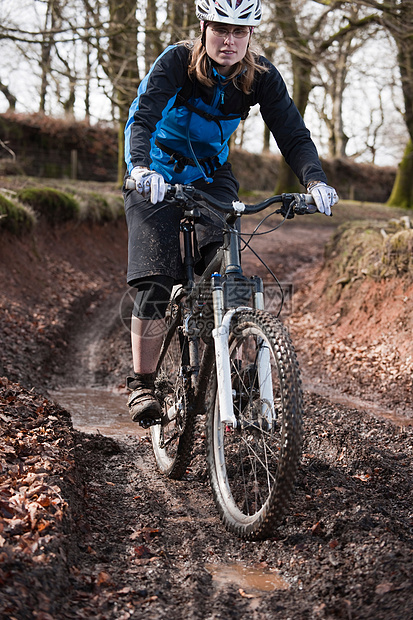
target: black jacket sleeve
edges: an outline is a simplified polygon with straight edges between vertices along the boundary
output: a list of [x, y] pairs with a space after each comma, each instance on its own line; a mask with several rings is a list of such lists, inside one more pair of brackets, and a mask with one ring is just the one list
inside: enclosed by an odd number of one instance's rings
[[267, 67], [268, 71], [257, 74], [254, 86], [254, 102], [259, 104], [263, 119], [269, 128], [282, 154], [287, 162], [299, 179], [301, 183], [305, 186], [312, 180], [328, 181], [322, 168], [315, 145], [299, 111], [289, 95], [284, 81], [277, 69], [266, 58], [260, 57], [260, 63]]

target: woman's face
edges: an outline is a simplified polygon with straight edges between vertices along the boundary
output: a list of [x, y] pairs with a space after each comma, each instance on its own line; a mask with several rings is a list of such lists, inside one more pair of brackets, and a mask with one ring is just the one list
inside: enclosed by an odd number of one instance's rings
[[244, 58], [247, 50], [251, 32], [249, 27], [211, 22], [206, 25], [205, 34], [205, 45], [208, 56], [217, 63], [216, 69], [221, 75], [226, 76], [231, 72], [231, 67]]

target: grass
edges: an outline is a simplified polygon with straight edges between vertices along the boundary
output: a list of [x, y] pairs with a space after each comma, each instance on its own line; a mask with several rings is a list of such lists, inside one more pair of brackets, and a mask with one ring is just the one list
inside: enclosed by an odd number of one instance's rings
[[74, 194], [79, 203], [81, 211], [80, 216], [81, 219], [97, 223], [103, 223], [115, 220], [124, 213], [123, 199], [121, 194], [105, 194], [94, 191], [89, 191], [80, 189]]
[[32, 229], [38, 221], [45, 221], [50, 225], [54, 226], [67, 221], [83, 221], [101, 224], [114, 221], [124, 214], [122, 193], [115, 184], [52, 179], [47, 179], [47, 187], [43, 184], [41, 179], [19, 176], [0, 177], [0, 215], [0, 230], [7, 230], [15, 234], [22, 234]]
[[36, 220], [34, 213], [26, 207], [8, 198], [4, 195], [0, 193], [0, 230], [6, 230], [14, 234], [20, 234], [31, 231], [37, 221]]
[[325, 288], [328, 296], [337, 299], [344, 287], [351, 287], [355, 282], [368, 278], [378, 281], [398, 277], [409, 283], [413, 280], [413, 230], [410, 219], [404, 215], [400, 218], [390, 218], [381, 221], [375, 220], [365, 220], [347, 221], [337, 228], [325, 248], [325, 258], [329, 275], [327, 284]]
[[45, 218], [48, 223], [54, 225], [71, 220], [78, 219], [80, 212], [80, 206], [73, 196], [68, 193], [48, 187], [27, 187], [17, 192], [17, 197], [21, 203], [31, 206], [36, 213]]

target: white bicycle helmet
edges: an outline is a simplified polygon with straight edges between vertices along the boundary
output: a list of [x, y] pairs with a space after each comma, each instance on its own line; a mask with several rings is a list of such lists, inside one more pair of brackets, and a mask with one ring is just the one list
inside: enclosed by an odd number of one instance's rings
[[225, 23], [233, 25], [248, 26], [254, 27], [259, 25], [262, 17], [261, 4], [261, 0], [197, 0], [196, 5], [196, 15], [201, 21], [208, 22], [216, 22]]

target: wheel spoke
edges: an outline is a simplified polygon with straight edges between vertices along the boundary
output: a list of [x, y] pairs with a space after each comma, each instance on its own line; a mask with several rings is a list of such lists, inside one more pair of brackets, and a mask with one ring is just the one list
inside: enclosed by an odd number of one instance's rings
[[[207, 438], [208, 463], [214, 497], [226, 528], [240, 536], [253, 539], [269, 534], [273, 525], [281, 516], [291, 493], [301, 449], [301, 416], [302, 402], [298, 369], [294, 351], [286, 333], [280, 322], [267, 313], [251, 310], [241, 312], [233, 322], [229, 340], [229, 349], [232, 375], [231, 386], [234, 411], [237, 421], [236, 429], [220, 424], [219, 394], [216, 386], [212, 406], [208, 411]], [[268, 371], [263, 364], [269, 364]]]
[[[169, 323], [174, 326], [174, 332], [166, 335], [167, 348], [162, 359], [155, 384], [156, 393], [162, 407], [162, 425], [151, 426], [152, 444], [157, 465], [161, 473], [178, 480], [185, 473], [191, 457], [195, 421], [193, 417], [188, 417], [187, 394], [187, 385], [188, 381], [183, 370], [188, 364], [188, 343], [183, 331], [180, 306], [176, 305], [169, 309]], [[168, 411], [174, 413], [168, 416]]]
[[[274, 483], [275, 481], [275, 476], [271, 474], [271, 473], [268, 468], [268, 461], [266, 462], [262, 460], [259, 454], [256, 450], [254, 450], [250, 443], [246, 441], [244, 437], [241, 437], [241, 440], [247, 447], [248, 452], [251, 452], [253, 456], [259, 464], [261, 464], [263, 468], [272, 479]], [[266, 457], [266, 451], [264, 447], [264, 452]], [[263, 442], [263, 443], [265, 447], [265, 442]], [[257, 466], [257, 463], [255, 463], [255, 466]]]

